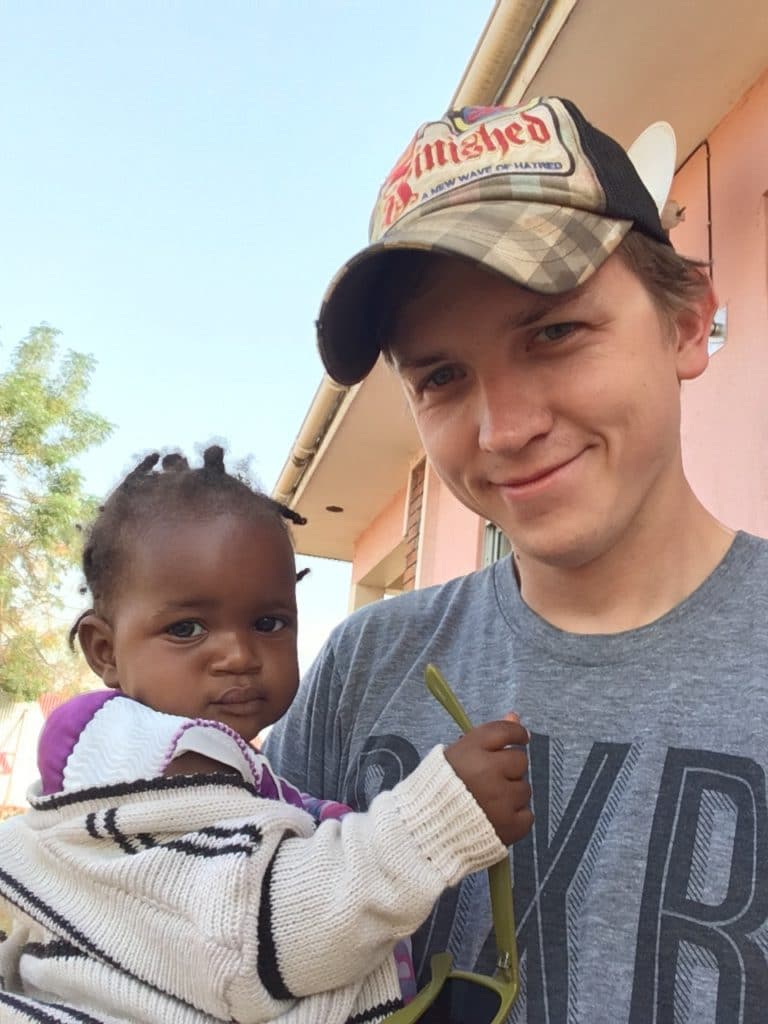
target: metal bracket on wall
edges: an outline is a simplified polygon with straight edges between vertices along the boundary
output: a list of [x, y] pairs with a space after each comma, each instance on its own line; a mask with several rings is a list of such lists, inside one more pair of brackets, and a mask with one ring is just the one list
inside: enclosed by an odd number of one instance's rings
[[716, 310], [713, 318], [713, 322], [708, 341], [708, 353], [710, 357], [716, 353], [725, 345], [727, 338], [727, 308], [724, 304]]

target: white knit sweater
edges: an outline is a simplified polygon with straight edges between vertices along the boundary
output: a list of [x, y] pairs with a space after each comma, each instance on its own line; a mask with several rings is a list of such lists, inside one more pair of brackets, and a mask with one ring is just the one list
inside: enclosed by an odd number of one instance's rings
[[259, 797], [251, 785], [236, 776], [179, 776], [116, 784], [34, 798], [31, 812], [0, 824], [0, 920], [10, 913], [13, 925], [0, 942], [0, 1022], [60, 1024], [200, 1024], [277, 1021], [294, 1024], [375, 1024], [399, 1005], [399, 985], [390, 949], [422, 923], [443, 889], [500, 859], [506, 852], [482, 811], [436, 747], [407, 779], [375, 799], [368, 812], [316, 824], [304, 810], [283, 802]]

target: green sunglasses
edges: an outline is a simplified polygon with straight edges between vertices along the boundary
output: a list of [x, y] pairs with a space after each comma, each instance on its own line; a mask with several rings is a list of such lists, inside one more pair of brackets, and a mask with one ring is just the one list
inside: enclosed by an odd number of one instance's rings
[[[497, 964], [493, 977], [468, 972], [452, 970], [452, 958], [449, 952], [435, 953], [430, 962], [431, 977], [427, 985], [421, 989], [410, 1003], [387, 1018], [387, 1024], [503, 1024], [518, 994], [519, 976], [511, 878], [508, 857], [488, 868], [492, 915], [497, 951]], [[473, 725], [447, 682], [435, 666], [429, 663], [425, 671], [426, 685], [434, 697], [439, 701], [466, 734]]]

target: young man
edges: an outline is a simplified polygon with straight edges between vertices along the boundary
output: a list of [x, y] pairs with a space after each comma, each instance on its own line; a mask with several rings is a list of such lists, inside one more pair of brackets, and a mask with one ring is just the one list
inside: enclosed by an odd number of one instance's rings
[[[764, 772], [768, 756], [768, 543], [727, 529], [696, 499], [683, 473], [680, 437], [680, 383], [704, 372], [714, 299], [704, 270], [674, 253], [654, 202], [622, 147], [592, 127], [569, 101], [546, 98], [522, 107], [464, 110], [422, 127], [385, 182], [374, 210], [371, 245], [344, 267], [329, 289], [319, 319], [319, 347], [329, 374], [344, 384], [361, 380], [382, 351], [400, 378], [434, 469], [459, 499], [507, 533], [515, 556], [457, 581], [367, 607], [336, 629], [268, 746], [277, 768], [301, 788], [363, 807], [413, 769], [435, 739], [452, 735], [448, 716], [423, 692], [423, 666], [435, 661], [455, 688], [470, 717], [479, 722], [515, 709], [532, 734], [529, 749], [534, 829], [512, 852], [523, 989], [509, 1020], [534, 1024], [662, 1024], [675, 1021], [758, 1024], [768, 1007], [768, 815]], [[430, 953], [447, 947], [462, 968], [491, 971], [493, 943], [484, 878], [477, 876], [444, 898], [414, 944], [422, 973]]]

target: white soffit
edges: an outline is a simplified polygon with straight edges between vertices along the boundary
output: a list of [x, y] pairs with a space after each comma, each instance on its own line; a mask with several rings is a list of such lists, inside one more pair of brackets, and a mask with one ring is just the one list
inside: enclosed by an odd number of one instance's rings
[[578, 0], [537, 71], [522, 64], [504, 98], [504, 103], [542, 95], [561, 95], [574, 100], [588, 119], [627, 146], [649, 123], [661, 119], [671, 122], [678, 140], [678, 159], [680, 163], [703, 141], [768, 66], [768, 2], [762, 0], [651, 0]]
[[[350, 390], [300, 484], [291, 505], [308, 520], [307, 524], [293, 531], [297, 551], [303, 554], [351, 561], [355, 540], [400, 489], [406, 487], [409, 467], [421, 450], [417, 433], [400, 386], [394, 376], [380, 360], [370, 375], [358, 386]], [[342, 507], [343, 512], [327, 512], [328, 505]]]

